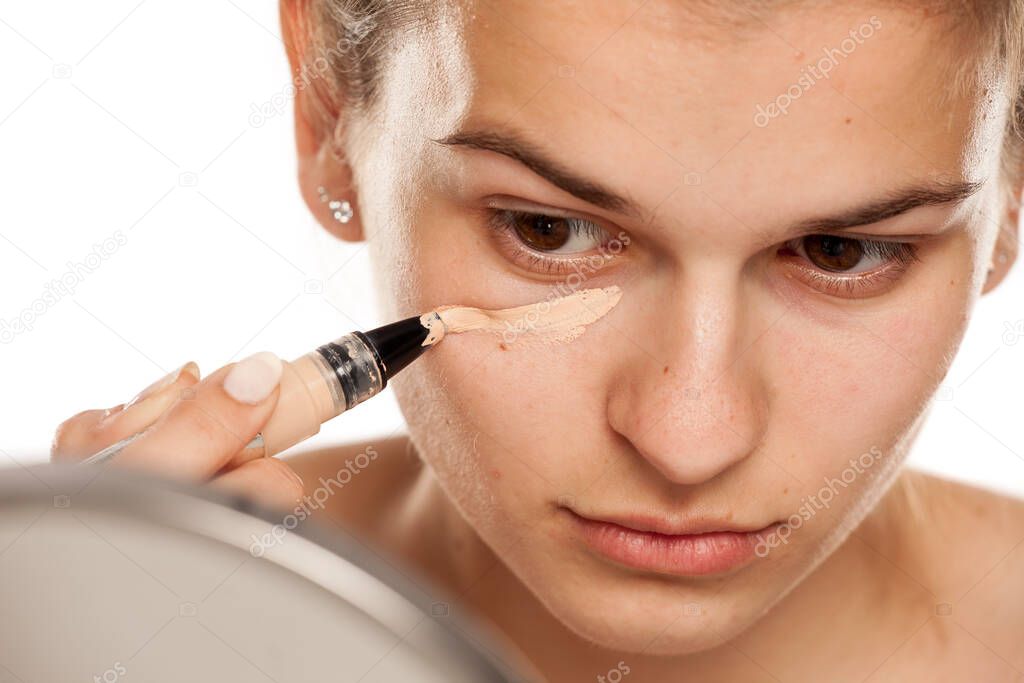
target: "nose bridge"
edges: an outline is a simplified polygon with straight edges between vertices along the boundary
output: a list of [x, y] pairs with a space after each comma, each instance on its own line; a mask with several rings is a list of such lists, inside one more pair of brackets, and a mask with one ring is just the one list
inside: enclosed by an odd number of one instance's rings
[[651, 314], [656, 317], [639, 322], [640, 329], [649, 330], [643, 341], [646, 352], [634, 357], [630, 368], [612, 390], [608, 405], [610, 426], [632, 443], [638, 453], [672, 482], [692, 485], [708, 480], [746, 458], [760, 444], [766, 424], [767, 400], [760, 371], [762, 354], [758, 347], [758, 313], [744, 297], [742, 281], [725, 276], [720, 269], [717, 275], [694, 273], [687, 279], [672, 285], [671, 295], [660, 297], [661, 305]]

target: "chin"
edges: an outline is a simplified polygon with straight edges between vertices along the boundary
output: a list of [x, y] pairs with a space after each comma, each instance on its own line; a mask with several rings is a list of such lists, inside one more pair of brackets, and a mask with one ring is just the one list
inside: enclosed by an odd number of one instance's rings
[[618, 579], [615, 586], [604, 586], [584, 581], [575, 584], [571, 591], [538, 595], [548, 610], [569, 630], [579, 637], [600, 647], [623, 653], [668, 656], [686, 655], [713, 649], [735, 638], [755, 623], [777, 600], [768, 596], [759, 596], [762, 600], [746, 595], [729, 595], [729, 586], [707, 586], [705, 590], [690, 590], [667, 577]]
[[662, 608], [650, 613], [634, 612], [635, 607], [631, 605], [622, 608], [631, 612], [629, 617], [613, 610], [601, 615], [589, 614], [557, 615], [566, 627], [579, 637], [602, 648], [622, 653], [664, 656], [682, 656], [714, 649], [736, 637], [754, 623], [755, 618], [745, 619], [739, 615], [721, 614], [714, 616], [708, 613], [697, 615], [686, 614], [686, 603], [680, 600], [675, 609]]

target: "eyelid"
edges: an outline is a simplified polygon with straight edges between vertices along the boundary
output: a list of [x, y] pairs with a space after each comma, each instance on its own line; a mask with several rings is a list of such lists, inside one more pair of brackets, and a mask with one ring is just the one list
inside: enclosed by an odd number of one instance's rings
[[887, 235], [858, 233], [847, 231], [837, 231], [835, 232], [816, 232], [804, 234], [786, 241], [817, 236], [823, 237], [827, 236], [854, 240], [878, 242], [895, 242], [902, 243], [907, 242], [911, 243], [924, 242], [945, 236], [940, 233], [930, 233]]
[[560, 209], [505, 195], [487, 197], [484, 201], [486, 207], [495, 210], [510, 210], [561, 218], [573, 218], [590, 221], [608, 230], [601, 218], [585, 212]]
[[[561, 209], [508, 195], [492, 195], [484, 199], [484, 205], [490, 210], [512, 210], [564, 218], [573, 218], [591, 221], [610, 234], [617, 233], [618, 229], [613, 229], [601, 217], [581, 211]], [[783, 243], [812, 236], [831, 236], [856, 240], [885, 242], [926, 243], [946, 236], [947, 232], [929, 233], [895, 234], [889, 235], [852, 232], [848, 230], [838, 230], [833, 232], [815, 232], [801, 234], [783, 241]]]

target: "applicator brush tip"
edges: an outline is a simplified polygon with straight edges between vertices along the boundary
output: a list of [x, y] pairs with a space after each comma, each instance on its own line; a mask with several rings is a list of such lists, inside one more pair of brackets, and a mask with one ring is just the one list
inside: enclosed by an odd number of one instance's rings
[[432, 346], [443, 339], [447, 331], [447, 327], [438, 313], [435, 311], [420, 316], [420, 324], [427, 329], [427, 337], [422, 341], [422, 346]]

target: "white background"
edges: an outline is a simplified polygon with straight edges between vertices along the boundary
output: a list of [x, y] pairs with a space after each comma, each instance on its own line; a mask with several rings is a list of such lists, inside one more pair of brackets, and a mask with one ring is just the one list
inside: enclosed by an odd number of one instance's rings
[[[4, 335], [0, 350], [0, 465], [44, 460], [55, 424], [79, 410], [123, 403], [153, 379], [191, 359], [206, 372], [257, 350], [272, 350], [289, 359], [346, 332], [382, 323], [373, 310], [365, 248], [335, 242], [317, 227], [300, 200], [296, 183], [287, 69], [273, 0], [106, 0], [102, 2], [7, 2], [0, 10], [0, 253], [0, 320], [11, 321], [43, 296], [49, 282], [76, 271], [67, 264], [84, 262], [95, 246], [120, 232], [126, 242], [88, 273], [79, 268], [74, 293], [37, 308], [31, 331]], [[1018, 380], [1024, 376], [1024, 268], [1019, 264], [1006, 282], [980, 302], [962, 347], [912, 456], [914, 466], [1024, 496], [1024, 425]], [[325, 426], [312, 445], [391, 434], [403, 424], [390, 391]], [[269, 102], [279, 113], [257, 121], [251, 113]]]

